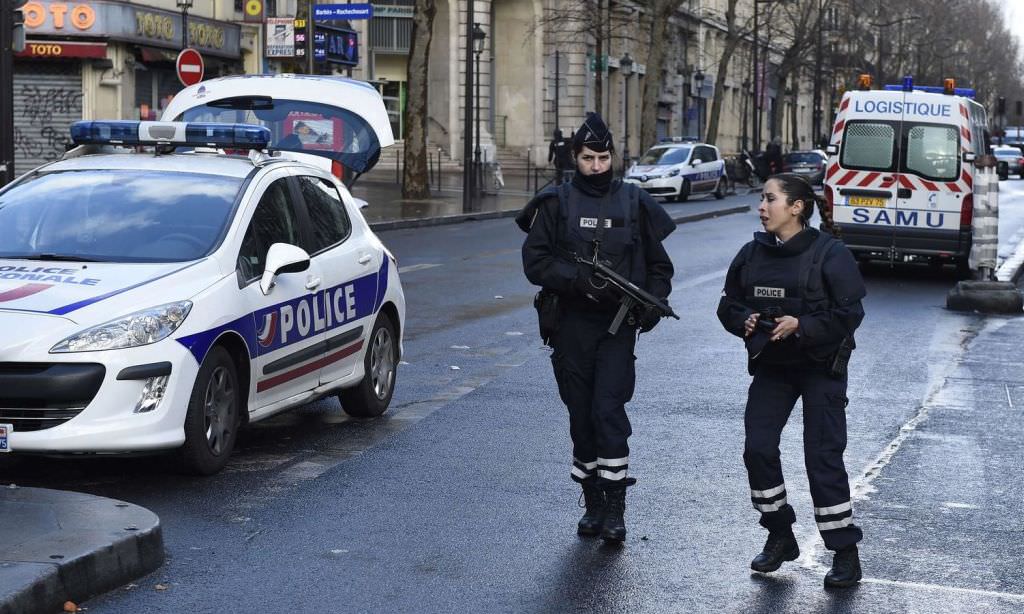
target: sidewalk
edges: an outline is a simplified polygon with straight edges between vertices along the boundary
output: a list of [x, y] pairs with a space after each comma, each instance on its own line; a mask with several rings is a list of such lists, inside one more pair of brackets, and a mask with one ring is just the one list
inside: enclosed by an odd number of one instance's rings
[[126, 583], [158, 568], [165, 561], [161, 527], [156, 515], [145, 509], [125, 502], [79, 493], [36, 488], [20, 488], [12, 484], [0, 486], [0, 556], [0, 614], [25, 614], [33, 612], [59, 612], [66, 601], [80, 602]]
[[[127, 503], [81, 493], [0, 485], [0, 531], [0, 614], [22, 614], [32, 612], [59, 612], [65, 601], [79, 602], [127, 583], [160, 567], [165, 559], [159, 517], [146, 509]], [[428, 200], [402, 200], [400, 185], [358, 181], [352, 194], [371, 203], [363, 212], [374, 229], [381, 230], [453, 223], [471, 220], [514, 216], [533, 194], [508, 190], [497, 196], [485, 196], [475, 211], [463, 212], [461, 191], [449, 190], [437, 192]], [[690, 202], [665, 204], [665, 208], [677, 224], [751, 210], [753, 198], [729, 198], [721, 200], [705, 197]]]
[[[363, 209], [364, 216], [375, 231], [455, 223], [472, 220], [512, 217], [517, 214], [534, 194], [524, 190], [503, 189], [498, 195], [486, 195], [469, 210], [464, 210], [461, 189], [433, 189], [430, 200], [407, 200], [402, 198], [400, 185], [386, 182], [357, 181], [352, 190], [353, 195], [368, 202], [369, 206]], [[682, 223], [750, 210], [756, 203], [753, 197], [743, 199], [742, 204], [732, 197], [719, 201], [710, 196], [696, 198], [684, 203], [663, 203], [664, 207], [677, 223]]]

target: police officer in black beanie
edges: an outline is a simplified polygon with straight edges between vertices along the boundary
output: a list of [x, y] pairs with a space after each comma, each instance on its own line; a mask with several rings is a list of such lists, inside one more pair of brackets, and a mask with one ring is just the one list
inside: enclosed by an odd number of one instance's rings
[[[755, 571], [771, 572], [800, 555], [792, 528], [796, 515], [788, 501], [779, 448], [781, 433], [798, 398], [802, 398], [804, 455], [817, 527], [827, 549], [835, 551], [833, 566], [824, 579], [825, 587], [850, 587], [861, 580], [861, 572], [857, 544], [863, 536], [854, 522], [848, 477], [842, 457], [846, 446], [847, 364], [854, 346], [853, 337], [865, 314], [861, 302], [867, 292], [852, 253], [832, 234], [839, 234], [824, 200], [815, 194], [806, 178], [792, 173], [776, 174], [765, 183], [758, 212], [765, 232], [759, 232], [741, 249], [728, 270], [717, 314], [725, 329], [745, 340], [751, 380], [744, 417], [745, 441], [743, 457], [747, 470], [752, 503], [769, 534], [763, 549], [750, 564]], [[817, 204], [824, 228], [833, 232], [827, 234], [810, 227], [809, 220]]]
[[582, 486], [587, 511], [576, 527], [579, 535], [600, 535], [607, 541], [622, 542], [626, 535], [624, 516], [626, 487], [635, 482], [628, 476], [630, 423], [624, 407], [635, 391], [634, 350], [638, 331], [647, 332], [657, 324], [660, 313], [649, 311], [632, 315], [613, 336], [608, 331], [621, 299], [594, 275], [593, 265], [577, 262], [577, 256], [589, 261], [598, 258], [637, 285], [661, 299], [670, 294], [673, 265], [661, 242], [676, 228], [664, 209], [638, 187], [613, 179], [611, 134], [599, 114], [590, 113], [574, 135], [572, 147], [577, 171], [570, 182], [542, 191], [530, 201], [516, 221], [528, 234], [522, 249], [526, 278], [543, 289], [541, 294], [557, 298], [559, 324], [548, 341], [553, 349], [551, 359], [561, 399], [568, 408], [573, 452], [571, 477]]

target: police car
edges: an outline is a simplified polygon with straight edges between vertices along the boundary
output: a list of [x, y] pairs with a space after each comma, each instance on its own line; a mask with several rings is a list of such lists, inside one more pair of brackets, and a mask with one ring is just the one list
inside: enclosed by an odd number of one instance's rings
[[625, 175], [624, 181], [637, 185], [653, 196], [665, 198], [669, 201], [686, 201], [691, 195], [712, 194], [719, 199], [724, 198], [726, 189], [725, 164], [716, 147], [708, 144], [692, 142], [666, 142], [651, 147]]
[[[386, 411], [394, 389], [404, 327], [405, 302], [395, 259], [370, 229], [344, 184], [324, 169], [292, 159], [273, 148], [273, 130], [266, 126], [209, 123], [96, 121], [74, 123], [71, 138], [78, 146], [56, 162], [38, 168], [0, 190], [0, 226], [6, 230], [0, 254], [0, 447], [15, 453], [122, 453], [175, 449], [185, 469], [209, 475], [223, 468], [234, 446], [238, 427], [321, 397], [337, 395], [347, 414], [372, 417]], [[326, 110], [331, 129], [374, 137], [361, 142], [369, 149], [394, 142], [386, 114], [367, 113], [348, 99], [346, 109]], [[124, 148], [153, 145], [153, 151], [141, 153]], [[363, 99], [383, 108], [379, 96]], [[346, 161], [325, 148], [324, 155]]]

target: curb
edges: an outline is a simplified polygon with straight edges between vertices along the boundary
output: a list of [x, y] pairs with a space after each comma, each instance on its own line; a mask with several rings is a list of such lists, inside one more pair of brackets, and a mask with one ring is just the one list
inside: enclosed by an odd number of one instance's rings
[[[470, 221], [477, 221], [513, 217], [519, 213], [521, 209], [461, 214], [423, 218], [417, 218], [372, 222], [368, 224], [374, 232], [381, 231], [424, 227], [459, 223]], [[693, 222], [731, 214], [747, 212], [751, 210], [749, 205], [742, 205], [729, 208], [690, 214], [672, 216], [673, 221], [677, 224]]]
[[[37, 488], [21, 488], [13, 486], [0, 488], [0, 509], [28, 515], [40, 521], [19, 532], [20, 542], [6, 543], [0, 553], [0, 614], [22, 614], [30, 612], [60, 612], [66, 601], [81, 602], [125, 584], [159, 568], [165, 560], [160, 519], [149, 510], [126, 502], [85, 494]], [[43, 524], [49, 524], [57, 529], [46, 530]]]

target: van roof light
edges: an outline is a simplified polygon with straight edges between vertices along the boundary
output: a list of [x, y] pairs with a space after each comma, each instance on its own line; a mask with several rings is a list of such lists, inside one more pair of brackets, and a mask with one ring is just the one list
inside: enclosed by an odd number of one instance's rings
[[903, 78], [903, 91], [908, 91], [908, 92], [913, 90], [913, 76], [908, 75]]
[[72, 141], [78, 145], [169, 145], [245, 149], [265, 149], [271, 138], [270, 130], [266, 127], [247, 124], [201, 122], [170, 122], [107, 120], [103, 121], [79, 121], [72, 124], [70, 129]]
[[867, 90], [871, 89], [872, 83], [872, 78], [870, 74], [860, 74], [858, 78], [858, 85], [859, 89], [863, 90]]
[[945, 78], [943, 87], [944, 89], [943, 93], [950, 95], [954, 94], [955, 90], [956, 90], [955, 85], [955, 80], [952, 78]]

